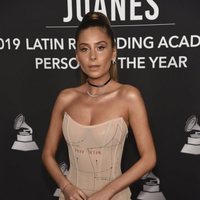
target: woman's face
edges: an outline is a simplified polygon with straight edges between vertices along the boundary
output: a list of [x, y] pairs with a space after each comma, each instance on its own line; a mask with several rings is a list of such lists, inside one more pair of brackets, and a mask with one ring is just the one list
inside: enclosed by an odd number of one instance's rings
[[112, 60], [116, 60], [116, 49], [112, 47], [111, 39], [109, 37], [103, 28], [97, 27], [91, 27], [84, 30], [82, 30], [80, 34], [77, 42], [76, 57], [81, 67], [81, 68], [86, 75], [91, 78], [97, 78], [101, 77], [106, 76], [108, 75]]

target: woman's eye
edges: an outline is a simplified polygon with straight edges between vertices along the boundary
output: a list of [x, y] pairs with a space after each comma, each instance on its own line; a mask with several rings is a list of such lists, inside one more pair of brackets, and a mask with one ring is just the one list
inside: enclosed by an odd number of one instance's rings
[[105, 46], [99, 46], [96, 48], [100, 51], [104, 50], [105, 48]]
[[89, 49], [85, 47], [81, 47], [80, 50], [81, 52], [85, 52]]

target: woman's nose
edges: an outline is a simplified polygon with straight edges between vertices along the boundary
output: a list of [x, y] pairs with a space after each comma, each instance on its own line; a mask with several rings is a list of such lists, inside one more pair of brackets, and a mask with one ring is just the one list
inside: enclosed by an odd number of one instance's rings
[[96, 60], [96, 54], [95, 50], [91, 49], [90, 56], [91, 61], [92, 60]]

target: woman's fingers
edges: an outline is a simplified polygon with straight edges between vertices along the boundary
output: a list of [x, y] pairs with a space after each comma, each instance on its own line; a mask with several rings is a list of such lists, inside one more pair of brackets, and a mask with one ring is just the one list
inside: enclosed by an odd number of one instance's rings
[[71, 200], [87, 200], [87, 197], [84, 195], [80, 196], [82, 195], [79, 193], [77, 193], [73, 195], [73, 197], [68, 198]]
[[78, 190], [79, 195], [81, 196], [82, 200], [87, 200], [87, 196], [80, 190]]
[[70, 186], [66, 187], [64, 191], [63, 190], [65, 198], [68, 200], [86, 200], [88, 199], [86, 195], [85, 195], [83, 191], [80, 190], [80, 189], [73, 185], [68, 185]]

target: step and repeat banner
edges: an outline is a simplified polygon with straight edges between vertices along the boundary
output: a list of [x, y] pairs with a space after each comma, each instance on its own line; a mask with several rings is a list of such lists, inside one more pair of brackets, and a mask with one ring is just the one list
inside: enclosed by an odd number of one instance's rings
[[[200, 2], [196, 0], [191, 1], [185, 0], [172, 0], [168, 1], [148, 0], [62, 0], [9, 1], [2, 0], [0, 6], [0, 91], [1, 95], [0, 104], [1, 109], [0, 122], [0, 143], [1, 155], [0, 174], [1, 190], [0, 199], [5, 200], [19, 199], [24, 200], [56, 200], [60, 191], [43, 166], [41, 159], [41, 154], [48, 126], [53, 105], [57, 95], [62, 89], [76, 86], [80, 84], [80, 70], [75, 59], [75, 42], [74, 37], [75, 31], [84, 14], [91, 10], [100, 11], [107, 15], [111, 22], [115, 36], [118, 50], [118, 65], [120, 82], [136, 86], [141, 91], [147, 108], [150, 124], [156, 147], [158, 159], [156, 167], [152, 171], [130, 186], [133, 194], [132, 199], [140, 200], [200, 200], [200, 194], [199, 188], [200, 182], [200, 121], [200, 90]], [[138, 153], [131, 130], [126, 140], [122, 163], [122, 171], [127, 169], [138, 160]], [[62, 138], [56, 158], [63, 173], [65, 173], [69, 166], [66, 144]]]

